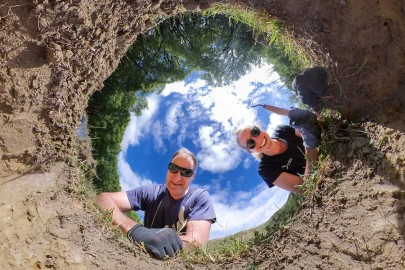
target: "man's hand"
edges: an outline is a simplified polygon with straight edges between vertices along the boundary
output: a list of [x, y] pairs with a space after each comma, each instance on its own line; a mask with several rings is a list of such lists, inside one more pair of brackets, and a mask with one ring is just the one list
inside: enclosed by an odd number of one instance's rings
[[159, 259], [163, 259], [167, 255], [171, 257], [179, 250], [182, 249], [182, 242], [176, 233], [176, 231], [170, 228], [148, 229], [138, 223], [129, 230], [127, 235], [129, 239], [133, 242], [139, 243], [143, 242], [146, 249], [151, 254], [155, 257]]

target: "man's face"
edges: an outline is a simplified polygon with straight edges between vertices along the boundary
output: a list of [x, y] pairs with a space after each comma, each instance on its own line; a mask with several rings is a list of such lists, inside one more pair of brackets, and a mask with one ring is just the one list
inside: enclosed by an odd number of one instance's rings
[[[195, 176], [195, 172], [189, 177], [182, 175], [182, 169], [187, 169], [194, 170], [194, 164], [192, 158], [187, 155], [179, 154], [172, 161], [174, 169], [179, 170], [175, 173], [168, 170], [166, 178], [166, 185], [172, 198], [176, 200], [182, 198], [187, 193], [189, 186], [191, 182]], [[184, 170], [183, 173], [184, 175]]]

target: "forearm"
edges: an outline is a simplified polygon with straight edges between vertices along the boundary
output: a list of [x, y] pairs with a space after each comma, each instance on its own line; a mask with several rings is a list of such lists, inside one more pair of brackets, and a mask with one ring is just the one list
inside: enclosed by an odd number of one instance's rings
[[95, 198], [95, 203], [100, 206], [100, 210], [103, 212], [111, 212], [111, 216], [112, 222], [114, 225], [118, 225], [119, 228], [125, 233], [126, 233], [137, 223], [127, 216], [124, 213], [118, 206], [114, 200], [110, 197], [109, 197], [107, 193], [102, 193]]
[[179, 237], [181, 240], [183, 245], [183, 249], [186, 250], [190, 250], [192, 249], [203, 245], [203, 243], [201, 244], [194, 239], [194, 238], [189, 235], [179, 235]]
[[281, 115], [288, 116], [288, 114], [289, 110], [285, 109], [270, 105], [264, 104], [263, 107], [264, 108], [274, 113]]
[[317, 165], [318, 161], [318, 152], [316, 149], [310, 148], [305, 148], [306, 163], [305, 174], [306, 175], [308, 175], [312, 173], [313, 169], [314, 166]]
[[188, 222], [186, 232], [184, 235], [179, 235], [179, 237], [182, 241], [183, 245], [183, 249], [187, 250], [202, 246], [208, 242], [211, 225], [211, 221], [205, 220], [200, 220], [196, 221], [192, 221]]

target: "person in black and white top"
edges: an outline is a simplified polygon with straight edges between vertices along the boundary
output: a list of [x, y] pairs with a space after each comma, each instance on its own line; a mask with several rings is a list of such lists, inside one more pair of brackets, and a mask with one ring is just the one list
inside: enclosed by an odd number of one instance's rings
[[269, 187], [277, 186], [291, 192], [299, 194], [303, 192], [298, 186], [304, 183], [303, 176], [311, 173], [313, 166], [318, 162], [318, 152], [316, 147], [319, 146], [321, 130], [316, 120], [316, 115], [310, 112], [296, 108], [288, 110], [268, 105], [263, 105], [259, 104], [254, 106], [260, 106], [281, 115], [289, 116], [290, 122], [296, 126], [286, 125], [277, 126], [275, 130], [271, 136], [265, 131], [256, 126], [246, 126], [239, 128], [236, 132], [236, 138], [239, 146], [247, 151], [256, 155], [260, 161], [258, 167], [258, 173]]

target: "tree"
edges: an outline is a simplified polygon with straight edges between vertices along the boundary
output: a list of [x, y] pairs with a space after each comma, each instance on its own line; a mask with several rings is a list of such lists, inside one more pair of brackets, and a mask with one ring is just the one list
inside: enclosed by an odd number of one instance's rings
[[93, 155], [97, 161], [97, 177], [93, 180], [98, 191], [119, 191], [119, 178], [117, 169], [118, 155], [120, 151], [120, 144], [127, 126], [130, 120], [130, 111], [140, 116], [143, 109], [148, 107], [146, 95], [152, 92], [160, 93], [166, 84], [183, 79], [194, 70], [200, 71], [208, 82], [213, 85], [227, 84], [238, 79], [249, 71], [253, 65], [257, 65], [266, 60], [271, 60], [275, 69], [285, 81], [292, 80], [292, 75], [298, 72], [290, 69], [292, 63], [285, 57], [283, 48], [274, 47], [270, 50], [256, 41], [252, 32], [247, 25], [237, 22], [223, 15], [204, 17], [194, 12], [187, 16], [175, 17], [166, 20], [150, 31], [138, 37], [127, 53], [121, 60], [117, 69], [104, 83], [103, 89], [93, 95], [90, 99], [87, 110], [89, 121], [89, 131], [93, 144]]

